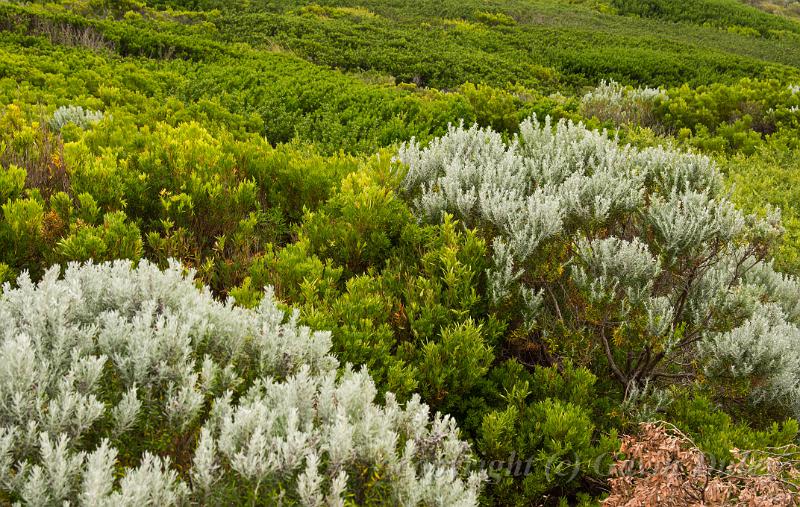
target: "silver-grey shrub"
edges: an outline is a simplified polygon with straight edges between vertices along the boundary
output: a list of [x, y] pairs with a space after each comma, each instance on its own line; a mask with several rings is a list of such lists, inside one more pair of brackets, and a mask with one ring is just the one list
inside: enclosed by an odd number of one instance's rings
[[330, 353], [330, 334], [297, 325], [297, 313], [286, 319], [268, 292], [257, 309], [249, 310], [216, 301], [207, 288], [199, 288], [177, 263], [164, 271], [144, 261], [134, 268], [126, 261], [102, 264], [70, 265], [60, 279], [58, 268], [51, 268], [37, 284], [23, 274], [14, 289], [6, 283], [0, 296], [0, 479], [0, 497], [32, 505], [72, 503], [87, 505], [283, 504], [344, 505], [346, 499], [367, 499], [379, 495], [383, 502], [400, 505], [476, 505], [482, 476], [469, 471], [469, 445], [459, 439], [455, 422], [447, 416], [432, 415], [416, 396], [403, 407], [388, 393], [383, 404], [376, 404], [377, 389], [366, 371], [342, 368]]
[[72, 123], [85, 130], [92, 124], [102, 120], [104, 117], [104, 113], [100, 111], [94, 111], [85, 109], [81, 106], [71, 106], [62, 106], [57, 109], [49, 121], [50, 128], [54, 131], [60, 131], [66, 124]]
[[611, 121], [616, 125], [624, 125], [631, 124], [652, 127], [661, 127], [655, 114], [655, 107], [659, 101], [667, 100], [667, 93], [663, 90], [655, 88], [634, 88], [624, 86], [612, 80], [608, 81], [603, 80], [597, 87], [583, 96], [580, 103], [580, 112], [587, 117], [595, 117], [603, 121]]
[[783, 231], [777, 210], [762, 217], [742, 214], [727, 197], [720, 173], [709, 158], [660, 148], [636, 149], [572, 122], [540, 123], [535, 117], [520, 124], [520, 134], [509, 141], [490, 129], [451, 127], [446, 135], [423, 147], [414, 142], [402, 146], [397, 157], [407, 169], [402, 188], [420, 220], [437, 222], [450, 213], [468, 227], [477, 227], [493, 246], [494, 266], [486, 273], [489, 296], [496, 308], [510, 310], [529, 330], [528, 335], [556, 353], [589, 357], [619, 381], [629, 394], [654, 379], [687, 378], [702, 372], [722, 378], [762, 375], [762, 388], [752, 391], [754, 401], [779, 401], [800, 416], [800, 334], [795, 326], [800, 323], [800, 287], [796, 279], [775, 273], [768, 262], [770, 250]]

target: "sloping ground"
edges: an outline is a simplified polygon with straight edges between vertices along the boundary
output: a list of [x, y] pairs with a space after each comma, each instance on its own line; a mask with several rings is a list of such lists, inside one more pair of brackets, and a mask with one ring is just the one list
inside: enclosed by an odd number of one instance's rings
[[[774, 77], [797, 72], [781, 65], [797, 67], [800, 63], [800, 24], [776, 18], [751, 8], [742, 16], [713, 16], [714, 25], [681, 9], [682, 17], [669, 12], [660, 17], [644, 18], [625, 14], [637, 11], [611, 8], [608, 14], [580, 4], [542, 0], [529, 2], [504, 2], [497, 4], [478, 2], [415, 2], [411, 8], [385, 1], [341, 2], [273, 2], [221, 16], [215, 24], [228, 39], [288, 48], [313, 61], [350, 70], [371, 69], [395, 76], [398, 81], [413, 81], [435, 87], [452, 88], [468, 80], [502, 86], [509, 83], [537, 86], [595, 84], [597, 75], [649, 86], [727, 82], [743, 77]], [[541, 66], [554, 68], [562, 78], [554, 80]], [[747, 28], [757, 33], [737, 33], [728, 26]], [[736, 3], [732, 1], [723, 3], [732, 11]]]
[[788, 17], [796, 20], [800, 20], [800, 1], [796, 0], [740, 0], [744, 3], [755, 7], [769, 13]]

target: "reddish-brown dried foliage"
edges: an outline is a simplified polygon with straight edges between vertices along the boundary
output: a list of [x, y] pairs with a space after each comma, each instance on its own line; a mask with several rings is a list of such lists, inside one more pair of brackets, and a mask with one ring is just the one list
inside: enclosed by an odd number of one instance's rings
[[602, 503], [607, 507], [692, 506], [718, 506], [729, 505], [755, 507], [770, 506], [800, 506], [798, 458], [797, 452], [779, 452], [787, 449], [766, 451], [732, 451], [734, 462], [723, 470], [714, 469], [701, 451], [691, 440], [676, 429], [663, 424], [642, 424], [639, 436], [625, 436], [620, 450], [624, 456], [611, 468], [611, 495]]

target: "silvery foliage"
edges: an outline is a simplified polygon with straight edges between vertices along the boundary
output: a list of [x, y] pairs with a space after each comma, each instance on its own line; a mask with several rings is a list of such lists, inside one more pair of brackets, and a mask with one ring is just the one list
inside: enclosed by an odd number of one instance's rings
[[786, 403], [793, 409], [795, 414], [800, 414], [800, 354], [797, 347], [800, 342], [800, 327], [787, 321], [785, 314], [778, 304], [760, 305], [756, 312], [741, 326], [719, 335], [709, 342], [702, 344], [704, 355], [711, 359], [705, 368], [707, 372], [725, 378], [752, 378], [766, 380], [763, 385], [756, 388], [753, 394], [760, 401], [776, 401]]
[[[88, 505], [167, 505], [234, 502], [247, 498], [311, 505], [343, 505], [359, 475], [373, 470], [388, 503], [402, 505], [476, 505], [482, 476], [468, 471], [469, 445], [459, 439], [454, 419], [429, 412], [416, 396], [402, 408], [390, 393], [382, 407], [374, 402], [378, 391], [367, 373], [347, 366], [341, 374], [337, 360], [329, 354], [330, 334], [298, 326], [296, 312], [287, 320], [268, 291], [257, 310], [249, 310], [216, 301], [207, 288], [200, 289], [177, 263], [162, 271], [143, 260], [135, 269], [126, 260], [102, 264], [70, 265], [60, 280], [58, 267], [51, 268], [37, 284], [23, 273], [14, 289], [6, 283], [0, 296], [0, 472], [0, 490], [27, 505], [48, 505], [66, 502]], [[163, 429], [169, 435], [198, 434], [189, 470], [180, 474], [170, 459], [145, 450], [135, 464], [128, 455], [125, 468], [118, 460], [127, 442], [146, 441], [145, 428]]]
[[768, 263], [760, 263], [746, 274], [747, 288], [756, 288], [754, 296], [764, 299], [763, 295], [769, 295], [769, 302], [752, 304], [755, 309], [744, 324], [727, 332], [719, 333], [700, 346], [706, 360], [706, 374], [734, 379], [739, 378], [755, 379], [758, 386], [753, 393], [757, 401], [780, 404], [789, 406], [796, 417], [800, 417], [800, 320], [800, 281], [795, 277], [775, 272]]
[[618, 298], [625, 302], [635, 304], [641, 301], [646, 301], [652, 292], [653, 285], [661, 270], [658, 260], [651, 255], [647, 246], [636, 238], [630, 241], [612, 237], [590, 241], [584, 238], [579, 239], [576, 246], [577, 256], [583, 261], [575, 266], [573, 276], [577, 285], [588, 289], [589, 299], [595, 302]]
[[627, 124], [631, 123], [646, 126], [655, 126], [657, 122], [652, 111], [657, 101], [667, 99], [667, 93], [663, 90], [655, 88], [636, 88], [626, 87], [613, 80], [608, 81], [603, 80], [598, 86], [581, 98], [581, 112], [588, 117], [594, 116], [602, 120], [610, 120], [617, 125]]
[[[789, 85], [788, 88], [791, 95], [800, 95], [800, 84], [796, 84], [798, 85]], [[788, 111], [793, 113], [800, 112], [800, 106], [796, 105], [795, 105], [788, 107]]]
[[[672, 261], [713, 238], [729, 238], [735, 231], [718, 229], [717, 214], [728, 216], [732, 209], [727, 201], [715, 204], [712, 196], [721, 192], [721, 177], [707, 158], [654, 148], [642, 151], [619, 145], [605, 134], [563, 121], [553, 128], [548, 119], [541, 125], [535, 117], [521, 124], [519, 136], [506, 145], [501, 135], [488, 129], [451, 127], [446, 135], [423, 149], [415, 142], [402, 146], [397, 158], [409, 167], [403, 185], [418, 215], [425, 221], [438, 221], [444, 212], [453, 214], [469, 227], [482, 226], [496, 233], [493, 243], [495, 262], [489, 276], [490, 293], [496, 302], [518, 293], [524, 266], [544, 244], [588, 227], [598, 228], [631, 217], [653, 224], [659, 245]], [[733, 219], [737, 228], [743, 227], [736, 214]], [[633, 254], [642, 248], [624, 250]]]
[[[770, 211], [765, 218], [741, 213], [727, 198], [720, 173], [707, 157], [659, 148], [639, 150], [619, 144], [605, 134], [564, 120], [552, 126], [548, 117], [543, 124], [534, 117], [520, 125], [520, 134], [506, 143], [500, 134], [487, 129], [450, 127], [448, 133], [423, 148], [413, 141], [402, 147], [397, 158], [408, 167], [402, 186], [420, 220], [438, 222], [445, 213], [453, 215], [468, 227], [478, 227], [492, 239], [494, 265], [487, 274], [488, 293], [495, 304], [512, 301], [521, 303], [527, 319], [536, 318], [541, 333], [558, 333], [562, 324], [597, 340], [615, 376], [633, 393], [637, 385], [675, 366], [667, 360], [696, 352], [698, 343], [729, 344], [748, 332], [748, 318], [760, 314], [762, 304], [775, 304], [789, 322], [800, 322], [800, 290], [795, 280], [778, 274], [764, 261], [772, 244], [782, 233], [778, 211]], [[791, 390], [787, 372], [800, 378], [788, 362], [783, 373], [774, 372], [774, 390]], [[640, 343], [631, 349], [619, 344], [623, 333], [634, 329]], [[535, 277], [547, 265], [548, 278]], [[726, 335], [740, 325], [745, 326], [733, 337]], [[591, 316], [581, 308], [592, 308]]]
[[86, 109], [80, 106], [71, 106], [62, 106], [57, 109], [49, 121], [49, 125], [53, 131], [60, 131], [67, 123], [72, 123], [85, 130], [92, 124], [102, 120], [104, 116], [103, 112]]

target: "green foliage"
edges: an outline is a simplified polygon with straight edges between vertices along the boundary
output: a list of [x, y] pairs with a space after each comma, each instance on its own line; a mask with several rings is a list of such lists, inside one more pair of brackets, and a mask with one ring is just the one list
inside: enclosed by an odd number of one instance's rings
[[[215, 25], [227, 40], [246, 42], [267, 49], [289, 50], [314, 62], [355, 72], [370, 69], [395, 77], [396, 81], [452, 90], [465, 82], [488, 84], [497, 87], [518, 83], [528, 88], [552, 90], [597, 83], [602, 77], [650, 86], [727, 82], [743, 77], [776, 75], [758, 60], [780, 72], [796, 72], [780, 64], [798, 65], [797, 39], [789, 37], [766, 40], [707, 27], [684, 25], [679, 31], [657, 19], [635, 19], [617, 14], [606, 2], [585, 2], [504, 0], [487, 9], [487, 4], [478, 0], [458, 1], [418, 2], [408, 5], [384, 0], [348, 1], [324, 1], [313, 11], [304, 1], [282, 0], [252, 5], [249, 9], [228, 9]], [[788, 31], [788, 25], [752, 8], [748, 10], [773, 22], [764, 28]], [[349, 8], [369, 11], [371, 16], [354, 16], [347, 14]], [[681, 11], [680, 2], [665, 1]], [[744, 26], [748, 21], [736, 19], [730, 22]]]
[[126, 223], [127, 218], [124, 212], [118, 211], [105, 214], [102, 225], [95, 226], [78, 223], [71, 225], [69, 234], [57, 243], [56, 254], [64, 260], [76, 260], [81, 261], [92, 260], [101, 261], [105, 260], [124, 259], [138, 260], [142, 253], [142, 242], [139, 229], [135, 224]]
[[442, 329], [440, 341], [426, 343], [419, 352], [418, 367], [420, 372], [419, 390], [425, 399], [432, 400], [435, 406], [445, 413], [455, 413], [467, 403], [467, 397], [487, 373], [494, 358], [492, 348], [487, 344], [481, 328], [469, 320], [457, 326]]
[[683, 22], [726, 29], [730, 32], [751, 35], [770, 37], [782, 32], [800, 34], [800, 24], [778, 16], [772, 16], [755, 8], [735, 0], [698, 0], [686, 3], [667, 0], [612, 0], [612, 5], [622, 14], [629, 14], [666, 20], [676, 22]]
[[481, 84], [477, 85], [467, 82], [458, 89], [470, 104], [475, 113], [475, 122], [484, 127], [491, 127], [497, 130], [509, 132], [514, 132], [519, 122], [530, 109], [520, 95]]
[[37, 264], [38, 258], [42, 250], [44, 217], [44, 206], [39, 200], [32, 198], [25, 198], [6, 202], [2, 207], [3, 221], [2, 236], [4, 240], [4, 252], [6, 252], [6, 260], [12, 261], [15, 265], [28, 266]]
[[730, 158], [724, 166], [732, 188], [733, 196], [745, 209], [763, 214], [770, 208], [781, 208], [782, 222], [786, 230], [775, 256], [776, 266], [781, 270], [796, 274], [800, 273], [800, 218], [797, 205], [800, 200], [800, 185], [797, 180], [800, 168], [800, 159], [795, 151], [781, 142], [775, 142], [761, 147], [751, 156], [739, 155]]
[[[286, 142], [298, 137], [316, 142], [329, 153], [345, 149], [350, 152], [373, 151], [383, 146], [413, 137], [426, 138], [441, 133], [452, 118], [472, 118], [472, 112], [461, 96], [433, 91], [416, 93], [396, 87], [386, 88], [370, 86], [357, 78], [319, 67], [288, 54], [255, 51], [241, 44], [221, 46], [194, 27], [188, 35], [173, 35], [175, 24], [155, 22], [128, 23], [79, 18], [67, 12], [42, 10], [34, 6], [4, 5], [0, 10], [0, 20], [12, 30], [28, 35], [41, 35], [37, 30], [41, 23], [55, 23], [57, 27], [89, 26], [100, 35], [108, 38], [116, 53], [123, 56], [147, 56], [155, 59], [144, 64], [150, 72], [140, 73], [136, 67], [113, 58], [105, 52], [91, 52], [76, 42], [73, 49], [48, 47], [46, 42], [15, 47], [14, 36], [5, 33], [14, 54], [0, 70], [0, 76], [31, 77], [31, 82], [53, 81], [47, 101], [81, 98], [83, 107], [99, 108], [98, 99], [116, 107], [154, 102], [147, 114], [172, 121], [199, 119], [212, 123], [224, 122], [230, 131], [232, 119], [240, 128], [264, 133], [271, 143]], [[56, 77], [63, 73], [73, 76], [66, 86]], [[102, 75], [113, 83], [98, 83], [98, 71], [105, 69]], [[116, 115], [116, 111], [103, 107], [107, 114]], [[172, 99], [158, 104], [158, 98]]]
[[389, 189], [372, 181], [370, 177], [363, 173], [353, 173], [342, 180], [340, 190], [316, 213], [308, 213], [304, 218], [302, 237], [307, 239], [311, 249], [321, 257], [333, 260], [337, 265], [344, 266], [348, 273], [362, 273], [370, 266], [380, 267], [398, 241], [405, 225], [413, 220], [405, 204]]
[[753, 429], [745, 424], [735, 422], [730, 416], [701, 394], [690, 395], [684, 392], [679, 394], [668, 407], [667, 413], [668, 419], [693, 439], [697, 446], [712, 458], [716, 464], [716, 468], [722, 469], [731, 459], [731, 449], [762, 449], [772, 447], [780, 447], [795, 443], [799, 428], [796, 420], [769, 423], [763, 430]]
[[12, 105], [2, 117], [7, 124], [4, 158], [26, 164], [28, 171], [16, 165], [4, 165], [0, 177], [4, 221], [0, 222], [0, 240], [9, 243], [0, 260], [18, 271], [27, 268], [37, 273], [49, 263], [75, 260], [125, 258], [137, 259], [144, 255], [166, 265], [168, 258], [179, 258], [198, 269], [204, 280], [222, 292], [240, 283], [252, 259], [269, 242], [284, 242], [288, 238], [289, 226], [323, 203], [342, 176], [362, 165], [362, 159], [343, 155], [324, 157], [311, 147], [299, 145], [274, 148], [256, 135], [238, 139], [224, 130], [216, 133], [194, 121], [173, 126], [163, 123], [140, 129], [122, 114], [100, 128], [96, 126], [80, 134], [77, 140], [63, 144], [60, 137], [20, 118], [19, 108]]
[[715, 84], [693, 88], [687, 86], [666, 90], [666, 97], [659, 101], [655, 113], [665, 128], [677, 132], [679, 140], [708, 152], [718, 152], [751, 154], [767, 139], [779, 139], [795, 148], [800, 121], [794, 109], [800, 104], [800, 95], [794, 93], [791, 87], [777, 80], [757, 81], [745, 79], [733, 84]]
[[504, 25], [505, 26], [513, 26], [516, 22], [513, 18], [501, 12], [496, 12], [496, 13], [484, 11], [478, 11], [475, 16], [476, 20], [490, 26]]
[[403, 397], [419, 389], [434, 408], [457, 413], [467, 408], [459, 400], [471, 397], [493, 360], [492, 348], [503, 328], [501, 323], [480, 318], [486, 305], [478, 291], [487, 261], [486, 245], [471, 232], [460, 232], [457, 224], [449, 220], [440, 226], [421, 227], [415, 223], [405, 203], [374, 177], [362, 171], [346, 177], [339, 188], [317, 212], [308, 212], [297, 230], [297, 241], [280, 249], [271, 249], [253, 263], [243, 284], [231, 292], [237, 300], [248, 305], [254, 305], [263, 286], [272, 285], [283, 300], [302, 309], [304, 318], [309, 324], [326, 325], [333, 331], [334, 347], [344, 361], [367, 365], [387, 389]]
[[0, 201], [6, 202], [21, 195], [24, 187], [27, 174], [25, 170], [10, 164], [7, 168], [0, 169]]
[[531, 375], [517, 361], [508, 361], [496, 369], [494, 373], [502, 390], [501, 395], [506, 404], [504, 409], [491, 411], [484, 417], [479, 433], [478, 447], [482, 456], [489, 464], [491, 498], [498, 505], [524, 505], [548, 492], [563, 495], [573, 494], [587, 477], [597, 476], [608, 468], [618, 444], [615, 430], [605, 434], [599, 431], [592, 421], [596, 419], [596, 411], [602, 410], [601, 399], [598, 395], [595, 376], [584, 368], [577, 368], [567, 361], [562, 369], [537, 367]]

